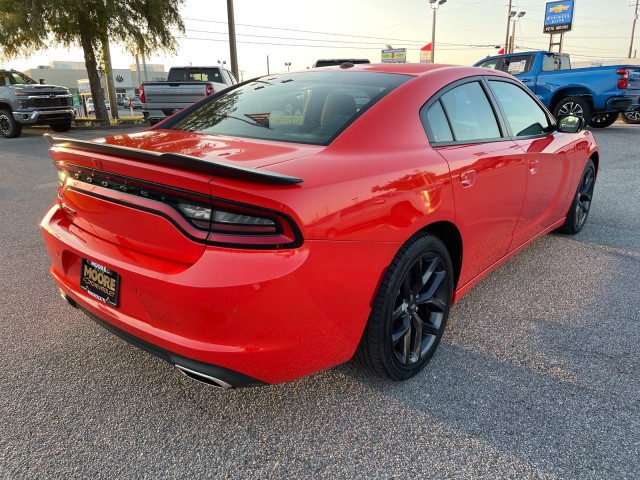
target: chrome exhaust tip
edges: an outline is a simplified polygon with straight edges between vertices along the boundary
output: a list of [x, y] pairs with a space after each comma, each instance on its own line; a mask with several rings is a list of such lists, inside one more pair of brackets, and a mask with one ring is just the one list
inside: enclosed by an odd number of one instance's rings
[[225, 389], [230, 389], [234, 387], [230, 384], [212, 376], [208, 375], [198, 372], [177, 364], [173, 365], [183, 374], [191, 379], [211, 386], [218, 387]]
[[59, 292], [62, 298], [70, 305], [75, 308], [78, 308], [77, 303], [68, 295], [61, 289], [60, 288]]

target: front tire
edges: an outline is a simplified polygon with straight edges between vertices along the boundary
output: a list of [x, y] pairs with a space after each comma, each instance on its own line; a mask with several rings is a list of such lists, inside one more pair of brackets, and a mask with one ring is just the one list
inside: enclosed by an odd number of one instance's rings
[[571, 96], [562, 99], [555, 107], [553, 112], [554, 116], [557, 120], [562, 116], [572, 115], [582, 117], [586, 126], [590, 124], [593, 115], [593, 111], [590, 102], [586, 97], [576, 96]]
[[0, 111], [0, 135], [6, 138], [15, 138], [20, 136], [22, 131], [22, 126], [16, 122], [12, 115], [11, 111], [5, 109]]
[[560, 232], [573, 235], [579, 233], [583, 228], [586, 222], [589, 213], [592, 200], [595, 182], [595, 166], [593, 161], [589, 158], [584, 170], [577, 190], [566, 217], [565, 223], [559, 229]]
[[403, 246], [394, 258], [381, 283], [370, 316], [354, 358], [355, 362], [383, 377], [397, 381], [408, 379], [420, 372], [430, 360], [435, 352], [445, 329], [452, 301], [453, 285], [453, 269], [449, 253], [443, 242], [435, 236], [424, 234], [413, 239]]
[[589, 123], [590, 126], [594, 128], [605, 128], [612, 125], [617, 119], [620, 113], [617, 112], [613, 113], [600, 113], [594, 115]]
[[51, 124], [50, 127], [54, 132], [66, 132], [70, 130], [71, 128], [71, 122], [65, 122], [63, 123]]

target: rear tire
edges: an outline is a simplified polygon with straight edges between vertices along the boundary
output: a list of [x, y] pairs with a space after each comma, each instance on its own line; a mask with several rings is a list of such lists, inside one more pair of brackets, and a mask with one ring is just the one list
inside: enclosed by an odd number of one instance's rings
[[592, 108], [589, 101], [586, 97], [576, 96], [571, 96], [562, 99], [555, 107], [553, 113], [555, 117], [558, 121], [561, 116], [572, 115], [584, 118], [585, 126], [590, 124], [593, 114]]
[[16, 122], [10, 110], [5, 109], [0, 111], [0, 135], [6, 138], [15, 138], [20, 136], [22, 131], [22, 126]]
[[599, 113], [594, 115], [589, 123], [590, 126], [594, 128], [605, 128], [612, 125], [617, 119], [620, 113], [617, 112], [613, 113]]
[[563, 233], [573, 235], [579, 233], [585, 225], [590, 210], [595, 182], [595, 164], [590, 158], [587, 162], [575, 195], [566, 217], [565, 223], [558, 230]]
[[71, 128], [71, 122], [64, 122], [66, 123], [61, 123], [53, 124], [49, 125], [51, 129], [55, 132], [66, 132], [70, 130]]
[[640, 124], [640, 111], [636, 110], [637, 111], [628, 111], [622, 112], [622, 119], [625, 123], [632, 124]]
[[370, 316], [353, 360], [361, 366], [389, 379], [397, 381], [408, 379], [420, 372], [430, 360], [435, 352], [445, 329], [452, 301], [453, 285], [453, 268], [448, 250], [440, 239], [432, 235], [424, 234], [411, 240], [399, 250], [388, 269], [380, 285]]

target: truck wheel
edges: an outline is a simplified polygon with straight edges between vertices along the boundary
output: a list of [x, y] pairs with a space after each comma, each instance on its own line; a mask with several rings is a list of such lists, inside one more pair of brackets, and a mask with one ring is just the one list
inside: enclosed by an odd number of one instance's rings
[[22, 126], [15, 121], [11, 112], [5, 109], [6, 110], [0, 110], [0, 135], [6, 138], [14, 138], [19, 137], [22, 131]]
[[622, 119], [625, 123], [632, 124], [640, 124], [640, 111], [635, 110], [637, 111], [626, 111], [622, 113]]
[[577, 96], [572, 96], [561, 99], [555, 107], [553, 113], [555, 118], [558, 119], [562, 116], [572, 115], [584, 118], [585, 125], [589, 125], [592, 118], [592, 108], [589, 101], [585, 97]]
[[594, 115], [591, 120], [589, 124], [591, 127], [598, 128], [605, 128], [613, 124], [617, 119], [619, 115], [617, 111], [614, 113], [599, 113]]
[[53, 124], [49, 125], [51, 129], [55, 132], [67, 132], [71, 127], [71, 122], [63, 122], [65, 123], [61, 123]]

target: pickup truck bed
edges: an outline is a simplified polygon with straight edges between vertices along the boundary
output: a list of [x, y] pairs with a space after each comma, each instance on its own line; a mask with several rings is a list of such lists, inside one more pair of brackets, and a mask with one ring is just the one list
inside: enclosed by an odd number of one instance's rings
[[143, 115], [153, 124], [209, 95], [216, 93], [238, 82], [231, 72], [221, 67], [171, 67], [166, 81], [144, 82], [140, 85]]

